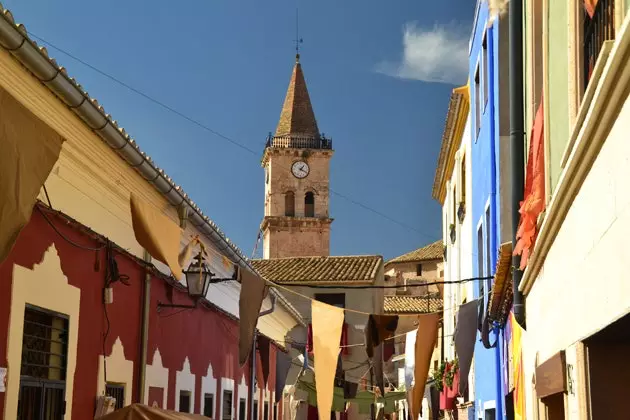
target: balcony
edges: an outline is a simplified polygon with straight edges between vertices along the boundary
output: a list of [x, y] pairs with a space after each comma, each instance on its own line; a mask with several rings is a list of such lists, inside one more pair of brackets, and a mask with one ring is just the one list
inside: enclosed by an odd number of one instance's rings
[[266, 147], [284, 148], [313, 149], [332, 150], [332, 139], [324, 137], [324, 134], [318, 137], [312, 136], [274, 136], [269, 134], [266, 140]]
[[584, 12], [583, 23], [583, 46], [584, 68], [584, 90], [588, 86], [591, 76], [604, 42], [615, 38], [615, 30], [614, 17], [615, 13], [614, 6], [614, 0], [599, 0], [593, 10]]

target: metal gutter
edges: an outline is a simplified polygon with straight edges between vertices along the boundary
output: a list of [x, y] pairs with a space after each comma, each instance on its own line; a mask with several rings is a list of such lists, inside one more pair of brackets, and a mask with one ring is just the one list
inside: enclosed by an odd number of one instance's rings
[[[97, 101], [88, 95], [74, 78], [69, 77], [65, 68], [57, 64], [56, 60], [49, 57], [45, 47], [39, 47], [36, 42], [29, 38], [26, 28], [23, 24], [16, 24], [12, 14], [0, 4], [2, 15], [0, 19], [0, 45], [7, 50], [41, 82], [73, 111], [91, 129], [122, 158], [161, 193], [171, 205], [184, 211], [189, 215], [187, 220], [215, 245], [219, 251], [238, 264], [240, 268], [257, 273], [248, 260], [240, 251], [224, 234], [214, 222], [208, 218], [180, 187], [141, 150], [134, 140], [104, 109]], [[276, 296], [283, 305], [300, 324], [306, 325], [299, 313], [283, 296], [271, 289], [271, 294]]]

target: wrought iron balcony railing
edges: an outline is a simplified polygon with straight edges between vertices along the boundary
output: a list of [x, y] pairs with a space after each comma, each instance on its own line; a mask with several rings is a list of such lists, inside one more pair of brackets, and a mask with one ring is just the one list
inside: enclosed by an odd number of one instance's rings
[[332, 138], [326, 138], [323, 133], [320, 137], [310, 136], [274, 136], [270, 133], [266, 140], [266, 147], [288, 148], [309, 149], [323, 149], [332, 150]]
[[587, 87], [594, 67], [604, 42], [615, 38], [615, 32], [614, 17], [615, 13], [614, 6], [614, 0], [599, 0], [591, 17], [586, 10], [584, 14], [583, 52], [584, 62], [584, 90]]

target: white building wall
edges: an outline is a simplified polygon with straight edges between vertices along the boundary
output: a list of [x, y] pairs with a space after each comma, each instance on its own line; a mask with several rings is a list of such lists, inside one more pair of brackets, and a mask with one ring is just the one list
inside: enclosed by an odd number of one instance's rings
[[[571, 346], [595, 333], [614, 321], [630, 312], [630, 283], [627, 272], [627, 263], [630, 259], [630, 248], [627, 243], [630, 226], [630, 145], [627, 134], [630, 129], [630, 100], [626, 100], [625, 104], [566, 215], [541, 268], [526, 298], [527, 331], [524, 337], [525, 384], [530, 384], [534, 373], [536, 352], [541, 363], [559, 351], [567, 349], [567, 364], [569, 362]], [[580, 419], [574, 408], [580, 391], [568, 395], [568, 419]], [[534, 405], [529, 393], [527, 404], [529, 418], [534, 418]]]

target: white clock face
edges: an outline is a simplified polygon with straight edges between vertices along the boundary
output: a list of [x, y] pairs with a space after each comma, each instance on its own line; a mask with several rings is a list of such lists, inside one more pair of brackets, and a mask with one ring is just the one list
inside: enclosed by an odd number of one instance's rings
[[310, 169], [307, 163], [303, 161], [297, 161], [295, 162], [294, 162], [291, 168], [292, 173], [296, 178], [301, 179], [305, 178], [308, 176]]

